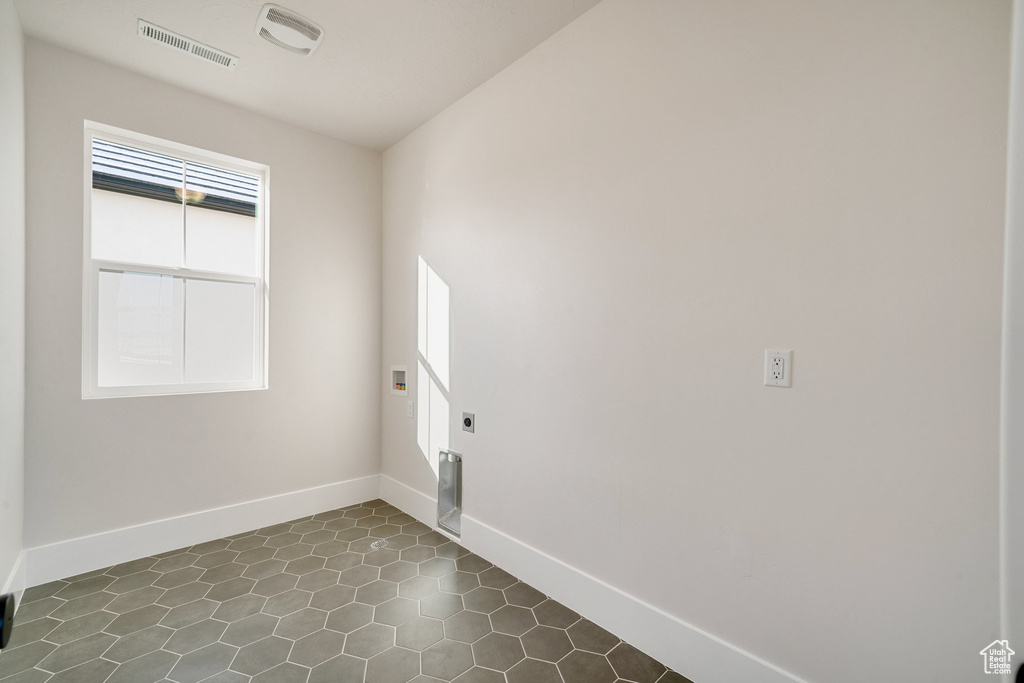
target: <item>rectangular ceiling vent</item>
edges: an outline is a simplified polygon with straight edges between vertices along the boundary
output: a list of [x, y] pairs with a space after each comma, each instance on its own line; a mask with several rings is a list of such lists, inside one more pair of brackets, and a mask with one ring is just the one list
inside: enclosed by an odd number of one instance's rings
[[261, 10], [256, 26], [256, 33], [261, 37], [271, 43], [294, 53], [308, 56], [314, 52], [322, 40], [324, 34], [321, 28], [307, 19], [285, 8], [272, 4], [266, 4]]
[[138, 34], [142, 38], [160, 43], [182, 52], [190, 54], [205, 61], [210, 62], [229, 69], [235, 69], [238, 59], [234, 56], [168, 30], [141, 19], [138, 20]]

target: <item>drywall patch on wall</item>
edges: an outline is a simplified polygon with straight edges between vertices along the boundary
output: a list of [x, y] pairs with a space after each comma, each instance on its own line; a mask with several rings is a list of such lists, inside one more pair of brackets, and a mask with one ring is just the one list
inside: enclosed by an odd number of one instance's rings
[[0, 578], [17, 575], [23, 543], [24, 496], [23, 483], [24, 461], [25, 369], [25, 144], [23, 40], [20, 24], [11, 0], [0, 0], [0, 198], [0, 341]]

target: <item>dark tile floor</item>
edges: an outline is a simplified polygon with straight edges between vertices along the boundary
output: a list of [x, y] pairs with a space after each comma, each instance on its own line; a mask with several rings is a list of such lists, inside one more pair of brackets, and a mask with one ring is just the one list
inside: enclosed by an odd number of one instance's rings
[[13, 683], [390, 683], [452, 681], [459, 683], [686, 683], [684, 678], [572, 611], [385, 502], [377, 500], [142, 559], [29, 589], [24, 596], [10, 647], [0, 653], [0, 682]]

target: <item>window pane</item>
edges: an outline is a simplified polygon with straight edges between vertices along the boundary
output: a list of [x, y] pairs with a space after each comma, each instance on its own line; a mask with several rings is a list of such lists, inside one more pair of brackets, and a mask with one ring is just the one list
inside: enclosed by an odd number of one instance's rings
[[91, 218], [92, 258], [170, 267], [183, 266], [182, 191], [185, 165], [182, 160], [116, 143], [94, 138], [92, 142], [92, 213]]
[[182, 205], [106, 190], [92, 189], [92, 258], [97, 259], [169, 267], [181, 267], [183, 263]]
[[191, 206], [186, 207], [187, 267], [193, 269], [253, 276], [257, 275], [256, 250], [256, 240], [257, 222], [255, 218]]
[[186, 281], [185, 344], [187, 351], [185, 363], [185, 383], [200, 383], [236, 381], [249, 381], [254, 378], [255, 302], [255, 286], [247, 283], [230, 283], [190, 279]]
[[181, 379], [183, 302], [182, 280], [167, 276], [100, 271], [99, 276], [98, 327], [98, 385], [102, 387], [166, 384], [178, 383]]
[[184, 162], [180, 159], [145, 150], [94, 138], [92, 142], [92, 187], [101, 189], [180, 204], [184, 170]]
[[256, 216], [256, 206], [259, 193], [260, 177], [187, 161], [185, 167], [189, 203], [202, 206], [209, 209], [252, 217]]
[[187, 182], [185, 227], [186, 231], [186, 260], [189, 268], [254, 276], [258, 274], [256, 252], [256, 237], [258, 226], [256, 210], [260, 178], [189, 162], [186, 166]]

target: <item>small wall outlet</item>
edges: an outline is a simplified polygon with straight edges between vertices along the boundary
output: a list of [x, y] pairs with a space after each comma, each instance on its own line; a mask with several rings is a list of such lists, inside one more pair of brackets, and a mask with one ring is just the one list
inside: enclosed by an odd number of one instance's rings
[[414, 416], [414, 401], [410, 399], [407, 403], [406, 417], [413, 418]]
[[765, 349], [765, 369], [764, 382], [765, 386], [788, 387], [792, 387], [792, 350]]
[[475, 414], [466, 412], [463, 412], [462, 423], [462, 427], [463, 431], [474, 433], [475, 431]]

